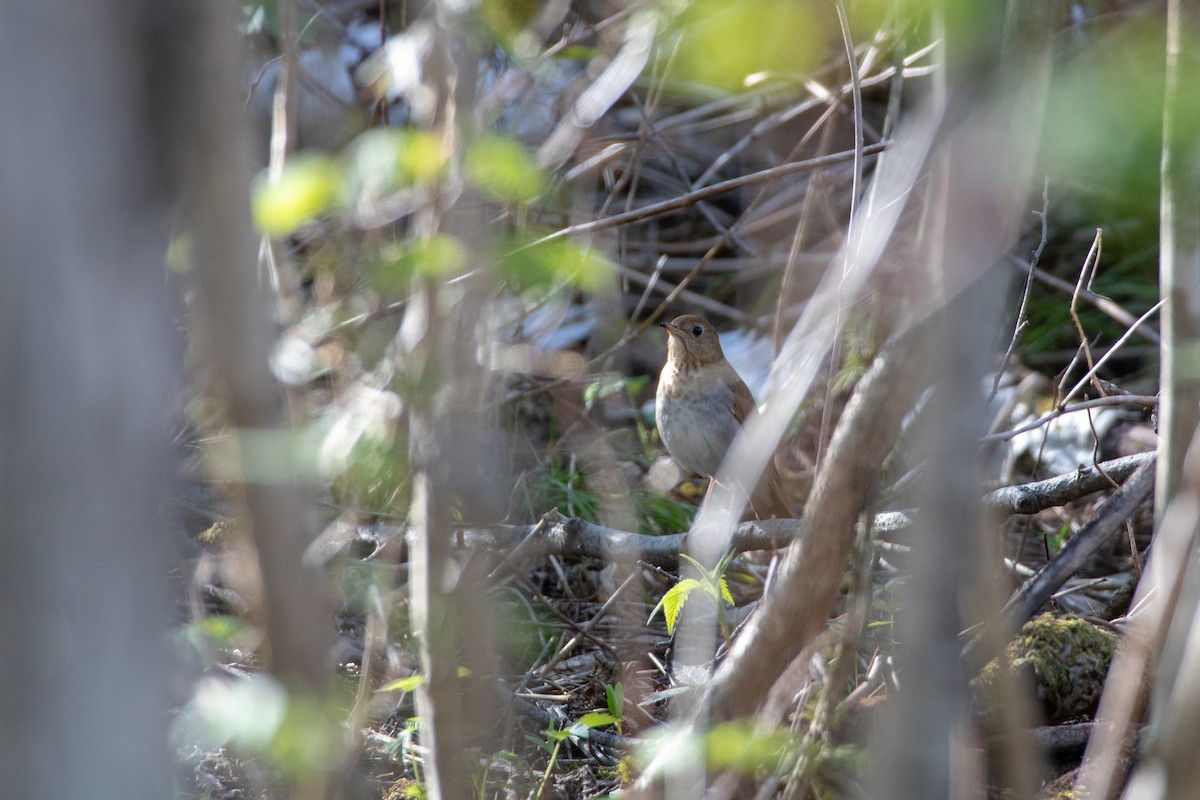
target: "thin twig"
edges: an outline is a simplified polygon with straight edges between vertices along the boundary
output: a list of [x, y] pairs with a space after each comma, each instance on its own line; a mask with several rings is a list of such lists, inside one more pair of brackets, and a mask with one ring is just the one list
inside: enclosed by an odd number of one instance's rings
[[[1127, 327], [1133, 324], [1135, 319], [1134, 315], [1109, 298], [1089, 291], [1081, 291], [1077, 296], [1090, 303], [1100, 311], [1122, 325]], [[1073, 285], [1015, 256], [1010, 255], [1005, 258], [1013, 266], [1027, 273], [1031, 273], [1038, 281], [1068, 294], [1075, 293]], [[1161, 338], [1156, 330], [1149, 326], [1143, 326], [1140, 332], [1145, 339], [1156, 345], [1161, 344]]]
[[[1085, 288], [1090, 291], [1097, 268], [1101, 252], [1102, 238], [1102, 229], [1098, 228], [1092, 244], [1081, 268], [1075, 289], [1072, 295], [1070, 306], [1070, 315], [1074, 323], [1090, 370], [1094, 368], [1094, 364], [1087, 338], [1077, 311], [1079, 295]], [[1105, 393], [1097, 386], [1101, 395]]]
[[1042, 198], [1042, 210], [1033, 212], [1041, 219], [1041, 237], [1031, 256], [1029, 269], [1011, 340], [994, 379], [989, 401], [997, 394], [1001, 380], [1007, 369], [1022, 332], [1028, 324], [1027, 311], [1036, 269], [1043, 251], [1048, 241], [1048, 187], [1049, 179], [1047, 175], [1044, 179]]
[[1131, 395], [1114, 395], [1086, 400], [1067, 407], [1056, 408], [1050, 412], [1023, 426], [1014, 430], [991, 434], [982, 437], [981, 442], [1005, 441], [1019, 435], [1036, 429], [1061, 416], [1076, 411], [1092, 408], [1132, 404], [1150, 408], [1158, 406], [1158, 398], [1154, 396]]
[[[836, 0], [835, 4], [850, 74], [853, 103], [854, 151], [852, 186], [850, 201], [850, 222], [853, 226], [856, 215], [861, 187], [863, 168], [862, 160], [864, 143], [863, 134], [862, 89], [860, 73], [843, 0]], [[848, 232], [847, 239], [851, 238]]]
[[[791, 175], [807, 172], [854, 160], [854, 151], [845, 151], [796, 162], [790, 162], [704, 187], [668, 200], [648, 205], [636, 210], [589, 222], [572, 225], [554, 232], [525, 246], [530, 247], [566, 237], [605, 230], [648, 219], [682, 209], [704, 200], [732, 191], [767, 182]], [[863, 147], [863, 156], [877, 155], [889, 147], [891, 142], [881, 142]]]
[[[839, 87], [837, 96], [831, 99], [828, 94], [810, 98], [792, 107], [776, 113], [758, 123], [742, 138], [718, 157], [693, 184], [694, 190], [704, 186], [722, 167], [765, 135], [805, 113], [824, 104], [834, 107], [850, 92], [850, 87]], [[861, 79], [861, 86], [865, 88], [883, 84], [897, 74], [895, 67], [888, 67], [876, 74]], [[906, 66], [931, 52], [936, 45], [932, 44], [903, 59], [902, 64]], [[688, 111], [675, 118], [664, 120], [659, 127], [665, 129], [678, 124], [675, 120], [687, 117]], [[901, 73], [909, 71], [905, 68]]]
[[[1058, 406], [1061, 408], [1090, 381], [1094, 378], [1097, 372], [1121, 347], [1148, 318], [1159, 310], [1165, 304], [1165, 299], [1159, 301], [1134, 322], [1132, 326], [1123, 334], [1060, 401]], [[1096, 387], [1103, 392], [1103, 388], [1098, 382]]]

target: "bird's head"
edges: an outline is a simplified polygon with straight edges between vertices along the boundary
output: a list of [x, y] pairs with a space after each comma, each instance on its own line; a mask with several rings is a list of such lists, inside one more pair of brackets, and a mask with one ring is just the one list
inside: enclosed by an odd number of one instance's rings
[[725, 361], [717, 332], [710, 322], [697, 315], [681, 315], [670, 321], [659, 324], [668, 332], [668, 357], [675, 362], [678, 368], [689, 369]]

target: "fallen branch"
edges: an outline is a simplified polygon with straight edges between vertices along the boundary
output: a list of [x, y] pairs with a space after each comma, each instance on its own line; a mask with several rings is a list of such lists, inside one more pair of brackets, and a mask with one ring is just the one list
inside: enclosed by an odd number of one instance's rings
[[[556, 555], [593, 558], [638, 560], [670, 570], [678, 566], [678, 554], [685, 545], [686, 534], [646, 535], [610, 528], [551, 511], [536, 524], [468, 527], [456, 530], [459, 548], [508, 553], [507, 561]], [[1036, 482], [1000, 488], [983, 495], [983, 507], [998, 515], [1031, 514], [1067, 503], [1124, 482], [1141, 466], [1155, 459], [1154, 451], [1115, 459]], [[309, 549], [306, 563], [325, 563], [338, 554], [352, 549], [358, 559], [371, 558], [384, 548], [403, 545], [405, 528], [386, 525], [357, 525], [335, 520]], [[737, 553], [781, 548], [806, 537], [808, 525], [803, 519], [776, 519], [741, 523], [732, 537], [731, 546]], [[913, 524], [913, 512], [894, 511], [876, 514], [873, 524], [877, 533], [884, 535], [905, 530]]]
[[1030, 618], [1071, 576], [1075, 574], [1100, 547], [1118, 532], [1143, 501], [1153, 495], [1156, 459], [1152, 452], [1130, 477], [1128, 481], [1099, 508], [1093, 517], [1047, 564], [1035, 577], [1024, 583], [1005, 606], [1004, 612], [1012, 625], [1017, 626]]
[[989, 511], [1007, 514], [1033, 514], [1048, 508], [1059, 507], [1092, 493], [1123, 483], [1142, 465], [1155, 459], [1155, 451], [1150, 451], [1103, 462], [1099, 465], [1080, 469], [1037, 482], [1000, 488], [985, 495], [982, 504]]
[[[611, 560], [639, 560], [657, 566], [672, 569], [678, 565], [679, 552], [685, 548], [685, 534], [654, 536], [617, 530], [576, 518], [563, 516], [556, 509], [543, 516], [542, 530], [534, 536], [528, 536], [531, 526], [466, 529], [461, 531], [463, 544], [468, 547], [480, 547], [502, 552], [519, 545], [521, 550], [517, 557], [539, 557], [550, 554]], [[776, 519], [742, 523], [735, 531], [732, 546], [738, 552], [781, 548], [804, 538], [807, 527], [802, 519]]]

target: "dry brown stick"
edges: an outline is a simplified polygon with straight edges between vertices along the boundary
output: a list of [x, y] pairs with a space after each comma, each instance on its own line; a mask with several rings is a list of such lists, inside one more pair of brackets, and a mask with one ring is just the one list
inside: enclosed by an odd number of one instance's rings
[[1076, 384], [1072, 389], [1063, 396], [1058, 405], [1061, 408], [1090, 381], [1106, 396], [1108, 391], [1096, 378], [1096, 373], [1124, 344], [1148, 318], [1159, 310], [1166, 301], [1161, 300], [1141, 315], [1111, 347], [1092, 365], [1088, 371]]
[[[693, 188], [699, 188], [704, 185], [723, 168], [752, 145], [780, 127], [821, 106], [832, 108], [841, 103], [852, 91], [852, 87], [843, 85], [830, 95], [813, 96], [788, 108], [778, 111], [759, 121], [740, 139], [720, 154], [693, 184]], [[908, 69], [898, 70], [895, 66], [886, 68], [875, 74], [860, 79], [860, 88], [873, 87], [887, 82], [897, 75], [903, 76]], [[904, 58], [903, 63], [906, 67], [930, 52], [931, 46], [926, 46]], [[661, 129], [672, 127], [672, 120], [668, 119], [659, 124]], [[685, 135], [685, 130], [678, 129], [674, 132], [676, 136]], [[830, 70], [836, 65], [831, 63]]]

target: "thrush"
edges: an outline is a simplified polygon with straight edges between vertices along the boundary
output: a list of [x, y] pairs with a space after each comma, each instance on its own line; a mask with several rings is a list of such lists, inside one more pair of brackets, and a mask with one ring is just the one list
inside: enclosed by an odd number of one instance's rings
[[[758, 412], [752, 393], [725, 357], [715, 328], [704, 318], [694, 315], [683, 315], [661, 325], [668, 332], [668, 358], [660, 376], [656, 398], [656, 421], [660, 437], [672, 458], [682, 469], [714, 479], [731, 443], [746, 422]], [[754, 490], [749, 493], [751, 513], [760, 520], [774, 517], [789, 518], [793, 515], [781, 485], [780, 477], [772, 458]]]

